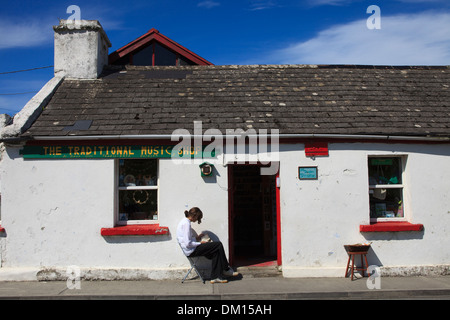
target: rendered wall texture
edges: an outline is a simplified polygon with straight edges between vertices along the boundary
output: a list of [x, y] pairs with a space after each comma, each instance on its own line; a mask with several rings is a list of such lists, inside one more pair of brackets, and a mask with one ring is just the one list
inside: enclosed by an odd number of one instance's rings
[[[368, 257], [369, 263], [397, 272], [434, 267], [447, 270], [450, 264], [448, 228], [450, 224], [450, 168], [449, 164], [450, 149], [449, 145], [383, 144], [329, 144], [329, 157], [306, 158], [303, 144], [280, 145], [281, 217], [282, 261], [283, 275], [287, 277], [308, 276], [343, 276], [347, 258], [343, 245], [364, 242], [373, 242]], [[170, 159], [159, 159], [158, 207], [160, 225], [169, 227], [170, 235], [152, 236], [101, 237], [99, 229], [115, 227], [115, 203], [116, 159], [23, 160], [17, 147], [7, 147], [0, 165], [2, 193], [2, 225], [7, 233], [0, 239], [2, 268], [34, 268], [42, 270], [61, 270], [71, 265], [76, 265], [85, 270], [104, 270], [95, 274], [100, 278], [116, 277], [120, 270], [130, 270], [130, 277], [172, 277], [188, 265], [176, 242], [176, 227], [185, 210], [197, 205], [204, 212], [204, 222], [193, 227], [199, 232], [207, 231], [223, 243], [228, 253], [228, 167], [221, 165], [214, 166], [216, 170], [214, 177], [202, 177], [197, 164], [176, 164]], [[371, 155], [401, 155], [407, 159], [404, 175], [404, 196], [406, 221], [423, 224], [425, 229], [420, 232], [399, 232], [359, 233], [359, 224], [369, 224], [369, 208], [367, 158]], [[318, 180], [298, 180], [298, 166], [318, 166]]]

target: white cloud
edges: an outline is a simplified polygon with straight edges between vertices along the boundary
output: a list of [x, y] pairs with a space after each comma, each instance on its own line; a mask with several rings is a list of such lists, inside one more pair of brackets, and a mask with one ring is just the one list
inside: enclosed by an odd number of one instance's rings
[[53, 42], [53, 34], [52, 25], [41, 21], [23, 20], [20, 22], [14, 22], [4, 19], [0, 19], [0, 50], [3, 49], [26, 47], [34, 47]]
[[287, 48], [276, 51], [271, 56], [270, 63], [293, 64], [358, 64], [381, 65], [450, 65], [450, 13], [424, 13], [412, 15], [381, 16], [381, 30], [369, 30], [366, 25], [366, 20], [360, 20], [342, 25], [333, 26], [321, 32], [315, 37], [307, 41], [293, 44]]
[[197, 4], [198, 7], [201, 7], [209, 9], [219, 6], [220, 6], [220, 3], [214, 1], [206, 0], [208, 1], [203, 1]]
[[448, 0], [398, 0], [396, 1], [407, 3], [427, 3], [434, 2], [432, 3], [441, 2], [445, 2]]
[[340, 5], [352, 2], [352, 0], [309, 0], [310, 5], [318, 6], [321, 5]]
[[250, 10], [252, 11], [256, 11], [268, 9], [269, 9], [274, 7], [278, 5], [273, 1], [271, 0], [251, 0], [250, 3]]
[[[344, 5], [356, 2], [362, 2], [362, 0], [308, 0], [309, 5], [313, 6], [330, 5], [336, 5], [334, 6]], [[439, 2], [443, 3], [447, 1], [448, 0], [396, 0], [394, 1], [405, 3], [439, 3]], [[374, 3], [368, 3], [367, 6], [371, 4], [378, 4], [374, 1], [371, 1]]]

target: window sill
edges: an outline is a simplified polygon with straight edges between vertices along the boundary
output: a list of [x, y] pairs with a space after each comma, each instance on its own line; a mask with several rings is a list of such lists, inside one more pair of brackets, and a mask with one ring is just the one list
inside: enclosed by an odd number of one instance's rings
[[169, 227], [162, 227], [157, 224], [151, 224], [149, 225], [137, 225], [117, 226], [113, 228], [101, 228], [101, 236], [132, 236], [153, 235], [165, 235], [169, 234]]
[[395, 221], [397, 222], [379, 222], [368, 225], [360, 225], [360, 232], [392, 232], [413, 231], [422, 231], [423, 229], [423, 225], [421, 224], [412, 224], [408, 222], [401, 222]]

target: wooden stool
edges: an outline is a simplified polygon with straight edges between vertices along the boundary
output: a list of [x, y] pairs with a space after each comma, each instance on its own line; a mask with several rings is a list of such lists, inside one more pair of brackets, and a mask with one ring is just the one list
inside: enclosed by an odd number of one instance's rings
[[[345, 277], [348, 277], [349, 269], [350, 268], [351, 268], [351, 280], [353, 280], [354, 272], [354, 270], [361, 271], [362, 271], [362, 275], [364, 278], [364, 272], [368, 272], [368, 267], [367, 256], [366, 258], [367, 251], [353, 252], [349, 251], [348, 254], [349, 256], [346, 270]], [[355, 255], [359, 255], [361, 258], [361, 267], [356, 267], [354, 263]], [[350, 262], [351, 262], [351, 266], [350, 267]], [[364, 257], [364, 262], [363, 260]]]

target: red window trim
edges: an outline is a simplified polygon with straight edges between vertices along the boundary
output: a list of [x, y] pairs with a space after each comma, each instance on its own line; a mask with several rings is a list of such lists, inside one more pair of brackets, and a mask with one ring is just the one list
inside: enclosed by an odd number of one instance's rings
[[101, 236], [130, 236], [151, 235], [165, 235], [169, 234], [169, 227], [163, 227], [158, 224], [150, 224], [148, 225], [137, 225], [117, 226], [113, 228], [101, 228]]
[[413, 231], [422, 231], [424, 227], [423, 226], [422, 224], [414, 224], [407, 222], [402, 222], [379, 222], [368, 225], [360, 225], [360, 232], [392, 232]]

